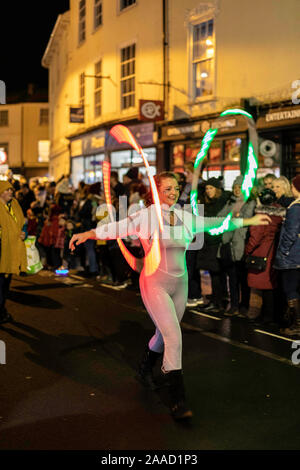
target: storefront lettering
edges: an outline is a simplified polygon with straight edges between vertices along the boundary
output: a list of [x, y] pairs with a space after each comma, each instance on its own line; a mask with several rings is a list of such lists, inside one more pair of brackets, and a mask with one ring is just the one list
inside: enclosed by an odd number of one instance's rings
[[226, 119], [228, 120], [220, 121], [222, 120], [213, 121], [211, 126], [212, 128], [216, 128], [220, 129], [236, 127], [237, 122], [236, 119]]
[[267, 114], [265, 117], [267, 123], [268, 122], [277, 121], [289, 119], [293, 119], [300, 118], [300, 109], [297, 110], [285, 111], [274, 113]]
[[200, 131], [200, 125], [192, 125], [194, 126], [175, 127], [171, 127], [167, 129], [167, 135], [170, 136], [178, 135], [183, 134], [195, 133]]

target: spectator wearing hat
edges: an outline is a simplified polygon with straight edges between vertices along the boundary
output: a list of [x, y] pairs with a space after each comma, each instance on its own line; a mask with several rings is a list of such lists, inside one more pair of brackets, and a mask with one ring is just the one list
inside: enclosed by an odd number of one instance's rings
[[275, 260], [274, 267], [282, 272], [282, 279], [283, 289], [287, 299], [288, 307], [288, 315], [291, 319], [291, 325], [280, 331], [289, 336], [295, 335], [300, 337], [300, 175], [297, 175], [292, 181], [292, 192], [295, 199], [287, 208], [286, 217], [281, 230], [280, 238]]
[[13, 196], [14, 189], [9, 181], [0, 181], [0, 226], [1, 244], [0, 267], [0, 323], [8, 322], [13, 320], [11, 315], [7, 311], [5, 307], [5, 303], [9, 290], [12, 274], [18, 274], [22, 271], [26, 273], [27, 265], [26, 251], [24, 241], [25, 237], [25, 233], [22, 229], [25, 221], [22, 209], [17, 201]]
[[[224, 283], [224, 278], [222, 275], [220, 262], [217, 258], [218, 247], [222, 239], [222, 235], [213, 236], [206, 232], [204, 234], [204, 247], [198, 252], [197, 263], [197, 269], [208, 270], [211, 278], [212, 291], [211, 302], [205, 308], [206, 311], [211, 311], [217, 313], [223, 312], [223, 300], [226, 289]], [[223, 190], [221, 181], [217, 178], [212, 177], [205, 182], [204, 209], [204, 217], [216, 217], [225, 205], [231, 193]]]
[[250, 298], [248, 316], [249, 320], [256, 320], [264, 324], [272, 324], [278, 319], [274, 317], [276, 304], [275, 299], [276, 289], [278, 285], [278, 278], [277, 273], [273, 266], [274, 257], [276, 252], [278, 241], [278, 236], [286, 210], [277, 203], [276, 196], [273, 190], [264, 188], [258, 196], [261, 204], [255, 209], [255, 213], [266, 214], [271, 218], [271, 223], [263, 229], [254, 231], [251, 227], [249, 231], [250, 236], [245, 249], [245, 254], [264, 258], [268, 258], [265, 271], [258, 271], [254, 269], [248, 269], [248, 284], [250, 288]]
[[130, 193], [130, 189], [132, 184], [136, 183], [140, 183], [140, 182], [138, 178], [138, 168], [136, 167], [131, 167], [123, 177], [123, 183], [125, 191], [125, 194], [129, 200]]
[[[226, 232], [222, 235], [222, 239], [219, 247], [218, 254], [223, 272], [228, 276], [230, 297], [230, 307], [225, 314], [227, 316], [234, 316], [239, 315], [241, 308], [241, 313], [248, 311], [250, 291], [247, 282], [247, 271], [243, 261], [246, 239], [248, 231], [248, 227], [244, 227], [233, 232]], [[234, 180], [232, 188], [232, 193], [226, 204], [219, 214], [224, 217], [232, 211], [233, 217], [242, 217], [249, 218], [253, 216], [255, 207], [255, 201], [251, 200], [245, 201], [241, 191], [243, 176], [241, 175]]]

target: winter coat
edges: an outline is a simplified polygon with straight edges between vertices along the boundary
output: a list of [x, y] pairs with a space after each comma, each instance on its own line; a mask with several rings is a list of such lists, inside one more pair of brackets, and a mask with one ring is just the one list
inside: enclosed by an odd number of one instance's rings
[[21, 271], [26, 273], [27, 267], [27, 260], [25, 244], [20, 237], [22, 229], [24, 225], [24, 217], [22, 209], [16, 199], [12, 199], [11, 206], [14, 216], [14, 217], [9, 213], [4, 203], [0, 202], [0, 217], [1, 239], [0, 273], [15, 274], [19, 274]]
[[[217, 257], [220, 258], [220, 252], [221, 244], [231, 243], [231, 250], [233, 261], [240, 261], [244, 255], [246, 239], [248, 231], [248, 227], [245, 227], [232, 231], [225, 232], [222, 236], [221, 242], [219, 246]], [[253, 216], [256, 204], [254, 200], [249, 200], [243, 204], [239, 211], [238, 216], [242, 218], [249, 218]], [[224, 207], [218, 215], [224, 217], [229, 213], [233, 211], [233, 216], [238, 215], [234, 213], [235, 204], [240, 201], [233, 194]]]
[[300, 269], [300, 199], [297, 199], [289, 206], [286, 213], [286, 217], [281, 230], [280, 238], [275, 260], [274, 267], [277, 269]]
[[49, 247], [55, 245], [59, 228], [58, 221], [58, 216], [54, 215], [50, 220], [45, 221], [41, 234], [38, 240], [39, 243], [46, 247]]
[[250, 226], [249, 231], [250, 235], [245, 250], [245, 254], [261, 257], [267, 257], [267, 265], [265, 271], [260, 272], [250, 269], [248, 271], [248, 286], [252, 288], [261, 289], [259, 290], [273, 289], [277, 287], [277, 274], [273, 267], [273, 262], [277, 247], [279, 233], [285, 213], [285, 209], [276, 204], [268, 206], [263, 205], [256, 208], [255, 213], [261, 213], [269, 215], [271, 219], [270, 225]]
[[96, 224], [94, 220], [93, 219], [93, 204], [92, 200], [89, 196], [80, 207], [77, 213], [76, 220], [81, 223], [81, 231], [84, 232], [92, 229], [95, 228]]
[[287, 196], [284, 195], [279, 198], [276, 202], [280, 205], [285, 208], [288, 208], [291, 203], [295, 200], [294, 197]]
[[[206, 232], [204, 234], [204, 244], [202, 248], [197, 255], [197, 268], [207, 270], [214, 272], [220, 271], [220, 264], [217, 258], [217, 253], [219, 245], [222, 239], [222, 235], [213, 236]], [[221, 196], [212, 200], [211, 202], [204, 205], [204, 217], [217, 217], [225, 205], [231, 193], [226, 192], [222, 192]]]

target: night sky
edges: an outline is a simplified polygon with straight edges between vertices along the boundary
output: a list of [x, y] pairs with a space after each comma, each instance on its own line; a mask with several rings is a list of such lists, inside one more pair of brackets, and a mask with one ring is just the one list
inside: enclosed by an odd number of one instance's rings
[[41, 64], [42, 58], [58, 15], [69, 9], [69, 0], [41, 0], [37, 2], [30, 1], [26, 2], [17, 2], [2, 0], [0, 10], [0, 16], [1, 20], [0, 25], [0, 79], [6, 83], [6, 89], [7, 97], [16, 92], [26, 90], [28, 83], [34, 83], [39, 88], [48, 89], [48, 70], [43, 68]]

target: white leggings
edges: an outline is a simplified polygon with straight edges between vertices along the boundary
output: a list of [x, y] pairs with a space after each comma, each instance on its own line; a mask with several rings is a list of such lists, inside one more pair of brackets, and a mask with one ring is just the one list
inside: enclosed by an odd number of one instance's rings
[[150, 339], [149, 348], [154, 351], [160, 353], [164, 352], [163, 361], [163, 370], [168, 371], [182, 369], [182, 337], [180, 325], [186, 306], [188, 291], [188, 278], [187, 273], [177, 277], [163, 272], [158, 269], [153, 276], [145, 276], [142, 271], [140, 278], [140, 289], [143, 302], [156, 327], [155, 335]]

